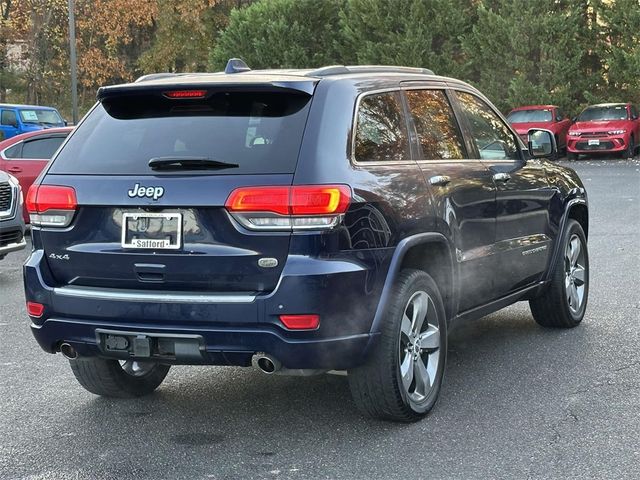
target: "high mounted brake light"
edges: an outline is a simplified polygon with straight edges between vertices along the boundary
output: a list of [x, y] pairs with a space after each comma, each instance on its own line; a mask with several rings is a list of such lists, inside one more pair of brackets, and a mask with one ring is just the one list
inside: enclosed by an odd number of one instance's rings
[[351, 188], [345, 185], [313, 185], [309, 186], [267, 186], [238, 188], [231, 193], [225, 204], [228, 211], [245, 227], [254, 230], [276, 230], [323, 229], [332, 228], [337, 225], [348, 208], [351, 200]]
[[77, 207], [77, 200], [75, 191], [72, 187], [51, 185], [34, 185], [29, 188], [26, 199], [26, 206], [30, 216], [30, 221], [33, 226], [52, 227], [66, 227], [71, 223]]
[[164, 96], [171, 99], [194, 99], [205, 98], [207, 91], [205, 90], [171, 90], [173, 91], [167, 91], [163, 92]]

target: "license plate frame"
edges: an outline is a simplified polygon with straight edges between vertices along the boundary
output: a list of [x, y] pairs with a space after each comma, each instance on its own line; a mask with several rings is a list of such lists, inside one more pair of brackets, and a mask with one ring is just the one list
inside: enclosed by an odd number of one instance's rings
[[589, 139], [588, 141], [588, 145], [591, 146], [599, 146], [600, 144], [600, 140], [598, 139]]
[[[181, 248], [182, 244], [182, 224], [183, 217], [181, 212], [126, 212], [122, 214], [122, 229], [121, 244], [122, 248], [132, 249], [153, 250], [176, 250]], [[157, 236], [144, 236], [144, 238], [135, 238], [135, 235], [146, 234], [151, 226], [156, 229], [157, 224], [151, 222], [160, 220], [161, 235], [165, 234], [164, 238]], [[165, 231], [165, 222], [171, 221], [175, 222], [175, 228], [171, 228]], [[136, 221], [136, 229], [131, 231], [130, 226], [132, 221]], [[148, 220], [141, 224], [139, 220]], [[145, 223], [144, 230], [140, 229]]]

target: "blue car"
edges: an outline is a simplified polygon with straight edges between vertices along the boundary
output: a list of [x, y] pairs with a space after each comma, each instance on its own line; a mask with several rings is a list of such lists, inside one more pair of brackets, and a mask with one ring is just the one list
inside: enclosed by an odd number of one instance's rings
[[25, 294], [34, 337], [45, 352], [65, 355], [78, 382], [92, 394], [115, 397], [134, 397], [152, 393], [175, 364], [255, 367], [266, 374], [309, 375], [339, 371], [346, 373], [356, 406], [370, 417], [413, 422], [425, 416], [436, 403], [445, 368], [448, 330], [458, 321], [472, 321], [521, 300], [529, 301], [534, 320], [545, 327], [570, 328], [579, 325], [586, 311], [589, 283], [587, 240], [589, 221], [586, 190], [574, 171], [546, 160], [558, 151], [552, 131], [530, 129], [527, 148], [495, 107], [471, 85], [418, 68], [367, 66], [254, 71], [232, 58], [224, 74], [155, 74], [133, 83], [100, 88], [97, 103], [69, 137], [26, 197], [31, 222], [33, 250], [24, 267]]
[[7, 139], [16, 135], [28, 132], [55, 127], [62, 127], [67, 124], [55, 108], [29, 105], [22, 105], [0, 104], [0, 139]]

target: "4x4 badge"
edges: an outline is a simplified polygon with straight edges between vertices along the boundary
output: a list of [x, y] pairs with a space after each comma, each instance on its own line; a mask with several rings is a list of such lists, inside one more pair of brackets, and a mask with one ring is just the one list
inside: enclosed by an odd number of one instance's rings
[[159, 186], [153, 187], [152, 186], [148, 187], [141, 186], [139, 183], [136, 183], [132, 189], [127, 192], [127, 193], [130, 198], [138, 197], [143, 198], [143, 197], [152, 198], [154, 201], [163, 196], [164, 192], [164, 188]]

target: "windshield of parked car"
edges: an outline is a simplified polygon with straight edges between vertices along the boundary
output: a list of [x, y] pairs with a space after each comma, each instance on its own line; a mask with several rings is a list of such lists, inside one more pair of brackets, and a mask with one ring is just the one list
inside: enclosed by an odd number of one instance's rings
[[[94, 109], [76, 130], [54, 161], [50, 174], [122, 174], [153, 175], [168, 168], [159, 168], [158, 162], [170, 159], [184, 170], [191, 170], [204, 174], [285, 174], [294, 173], [311, 99], [305, 94], [261, 91], [257, 92], [217, 92], [202, 100], [172, 100], [150, 94], [106, 99]], [[230, 164], [233, 168], [202, 169], [203, 164]]]
[[53, 110], [35, 109], [24, 109], [20, 111], [20, 116], [23, 123], [31, 123], [43, 125], [53, 125], [60, 126], [64, 125], [64, 121], [60, 116], [57, 111]]
[[627, 110], [625, 105], [619, 105], [617, 106], [595, 107], [588, 107], [578, 117], [577, 121], [581, 122], [596, 121], [625, 120], [628, 118]]
[[552, 111], [549, 109], [533, 109], [529, 110], [521, 110], [515, 111], [510, 113], [507, 118], [510, 123], [519, 123], [542, 122], [547, 122], [552, 121]]

